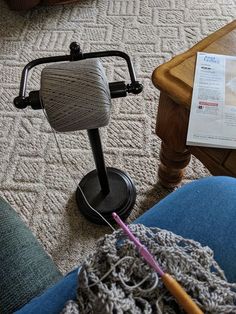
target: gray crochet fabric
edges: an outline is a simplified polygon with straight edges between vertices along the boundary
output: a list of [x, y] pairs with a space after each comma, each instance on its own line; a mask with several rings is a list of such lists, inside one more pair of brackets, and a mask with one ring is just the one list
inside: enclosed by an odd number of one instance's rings
[[[78, 277], [78, 308], [70, 302], [62, 313], [84, 313], [93, 313], [100, 314], [115, 313], [119, 314], [124, 313], [163, 313], [167, 314], [184, 313], [164, 286], [162, 282], [139, 255], [132, 242], [120, 230], [106, 236], [98, 242], [96, 252], [88, 256], [83, 265]], [[236, 284], [231, 284], [226, 281], [224, 274], [214, 259], [212, 250], [208, 247], [203, 247], [197, 242], [185, 239], [168, 231], [155, 228], [148, 228], [141, 225], [131, 225], [130, 227], [134, 233], [149, 249], [166, 272], [170, 273], [186, 290], [205, 313], [236, 313]], [[145, 277], [145, 282], [141, 283]]]
[[67, 302], [65, 307], [61, 313], [62, 314], [78, 314], [79, 312], [78, 308], [78, 304], [75, 302], [71, 300]]

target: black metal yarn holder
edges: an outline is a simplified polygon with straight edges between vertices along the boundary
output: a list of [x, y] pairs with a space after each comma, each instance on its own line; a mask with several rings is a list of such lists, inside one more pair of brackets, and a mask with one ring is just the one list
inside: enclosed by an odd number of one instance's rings
[[[88, 134], [96, 166], [96, 170], [91, 171], [83, 177], [79, 184], [80, 188], [78, 187], [76, 191], [76, 197], [79, 208], [87, 219], [97, 224], [105, 224], [104, 220], [91, 208], [95, 208], [105, 218], [112, 223], [114, 222], [111, 215], [114, 210], [124, 221], [129, 215], [135, 202], [136, 196], [136, 190], [132, 180], [126, 173], [118, 169], [110, 167], [106, 167], [105, 165], [101, 142], [98, 129], [93, 129], [88, 131]], [[83, 192], [82, 195], [81, 188]]]
[[[129, 215], [136, 200], [136, 190], [132, 180], [126, 173], [118, 169], [110, 167], [106, 167], [105, 164], [101, 141], [99, 133], [99, 129], [89, 129], [88, 134], [96, 167], [96, 169], [85, 175], [80, 182], [76, 192], [76, 198], [79, 209], [86, 218], [92, 222], [98, 224], [105, 224], [104, 220], [95, 212], [97, 211], [110, 222], [114, 223], [111, 214], [115, 211], [124, 221]], [[133, 67], [130, 58], [126, 53], [119, 51], [106, 51], [87, 53], [83, 54], [80, 49], [80, 46], [74, 42], [70, 46], [70, 55], [49, 57], [33, 60], [24, 67], [21, 78], [19, 96], [14, 99], [14, 104], [17, 108], [22, 109], [30, 106], [34, 109], [42, 109], [39, 96], [39, 91], [31, 91], [26, 98], [26, 88], [29, 70], [37, 65], [46, 63], [68, 61], [76, 61], [90, 58], [107, 57], [116, 56], [125, 59], [127, 64], [131, 81], [130, 85], [123, 82], [115, 82], [109, 83], [111, 98], [125, 97], [129, 93], [137, 94], [141, 92], [143, 88], [141, 84], [136, 79]]]

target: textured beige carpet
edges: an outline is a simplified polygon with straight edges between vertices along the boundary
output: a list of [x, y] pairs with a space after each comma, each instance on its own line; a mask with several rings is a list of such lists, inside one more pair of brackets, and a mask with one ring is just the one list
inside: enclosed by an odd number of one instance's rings
[[[28, 61], [38, 57], [67, 53], [70, 42], [75, 40], [81, 43], [84, 52], [109, 49], [119, 49], [131, 54], [137, 73], [137, 77], [144, 85], [144, 92], [136, 97], [131, 97], [113, 102], [112, 119], [108, 128], [102, 129], [102, 135], [107, 165], [111, 165], [127, 171], [134, 180], [137, 188], [138, 198], [130, 219], [131, 221], [171, 191], [164, 190], [158, 183], [157, 170], [160, 143], [154, 133], [158, 96], [158, 92], [154, 89], [150, 80], [153, 69], [176, 54], [185, 50], [201, 39], [234, 19], [236, 15], [236, 0], [81, 0], [76, 4], [52, 7], [40, 7], [26, 13], [18, 13], [9, 11], [5, 4], [0, 0], [0, 159], [0, 193], [20, 214], [62, 270], [66, 272], [78, 263], [94, 246], [95, 240], [110, 229], [93, 225], [83, 218], [77, 210], [74, 197], [75, 186], [73, 181], [61, 162], [57, 148], [49, 127], [42, 113], [28, 109], [23, 111], [13, 108], [12, 99], [17, 95], [21, 70]], [[60, 135], [59, 140], [66, 162], [77, 183], [83, 175], [94, 168], [91, 152], [89, 148], [86, 132], [79, 132], [75, 134]], [[127, 75], [124, 64], [120, 61], [115, 63], [111, 60], [104, 63], [109, 80], [124, 79]], [[186, 172], [184, 183], [204, 176], [209, 175], [201, 163], [193, 159]], [[29, 89], [38, 89], [40, 69], [35, 69], [30, 77]]]

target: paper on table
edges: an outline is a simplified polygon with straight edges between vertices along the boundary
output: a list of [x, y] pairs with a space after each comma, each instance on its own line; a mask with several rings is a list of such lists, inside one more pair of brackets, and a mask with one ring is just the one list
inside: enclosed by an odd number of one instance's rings
[[236, 57], [198, 52], [197, 57], [191, 107], [187, 139], [187, 145], [228, 148], [236, 148]]

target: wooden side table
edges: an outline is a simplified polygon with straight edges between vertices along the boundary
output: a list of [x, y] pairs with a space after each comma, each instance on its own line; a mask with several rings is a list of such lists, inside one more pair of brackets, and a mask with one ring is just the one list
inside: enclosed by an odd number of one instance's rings
[[192, 93], [196, 54], [198, 51], [202, 51], [230, 55], [236, 55], [236, 20], [201, 41], [189, 50], [155, 69], [152, 78], [153, 84], [161, 91], [157, 117], [156, 130], [156, 134], [162, 139], [162, 144], [160, 154], [160, 164], [158, 172], [161, 184], [166, 187], [173, 187], [179, 184], [183, 176], [183, 170], [188, 164], [190, 160], [191, 154], [197, 157], [209, 170], [214, 175], [221, 175], [236, 176], [236, 150], [211, 148], [192, 146], [186, 146], [186, 140]]

